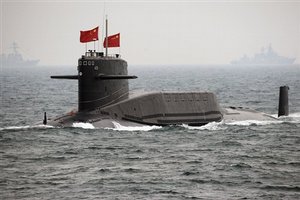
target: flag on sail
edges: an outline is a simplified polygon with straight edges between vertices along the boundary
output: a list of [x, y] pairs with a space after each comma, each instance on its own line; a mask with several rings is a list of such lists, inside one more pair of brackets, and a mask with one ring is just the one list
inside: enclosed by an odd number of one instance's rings
[[93, 29], [84, 31], [80, 31], [80, 42], [83, 43], [94, 41], [97, 41], [98, 39], [98, 32], [99, 26]]
[[[105, 39], [103, 44], [104, 48], [109, 47], [120, 47], [120, 33], [117, 34], [109, 36], [106, 38]], [[107, 47], [106, 44], [106, 40], [107, 42]]]

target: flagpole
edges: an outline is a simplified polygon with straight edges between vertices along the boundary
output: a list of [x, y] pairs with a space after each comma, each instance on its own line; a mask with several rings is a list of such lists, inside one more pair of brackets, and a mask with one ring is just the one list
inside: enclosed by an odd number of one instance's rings
[[106, 16], [106, 41], [105, 39], [106, 43], [105, 45], [106, 47], [105, 51], [106, 49], [106, 58], [108, 55], [108, 38], [107, 40], [108, 34], [108, 25], [107, 14]]
[[87, 51], [87, 41], [85, 44], [85, 54]]
[[[104, 40], [103, 41], [104, 33], [104, 25], [105, 21], [106, 9], [106, 2], [104, 1], [103, 11], [103, 15], [102, 24], [103, 25], [102, 28], [102, 35], [101, 33], [102, 38], [101, 36], [102, 40], [100, 41], [103, 42]], [[103, 52], [104, 51], [104, 47], [103, 46], [101, 42], [101, 45], [101, 51]], [[99, 41], [99, 45], [100, 47], [100, 43]]]
[[[121, 56], [121, 45], [119, 44], [119, 56]], [[120, 43], [121, 38], [120, 40], [120, 32], [119, 34], [119, 41]]]

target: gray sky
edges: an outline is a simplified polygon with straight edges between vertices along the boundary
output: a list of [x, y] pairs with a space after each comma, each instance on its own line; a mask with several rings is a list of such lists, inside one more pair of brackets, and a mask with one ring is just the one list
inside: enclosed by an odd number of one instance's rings
[[[16, 41], [27, 58], [39, 58], [42, 65], [77, 65], [77, 59], [85, 52], [85, 45], [79, 42], [79, 30], [87, 30], [99, 26], [103, 28], [104, 9], [109, 19], [109, 34], [121, 33], [121, 49], [116, 48], [108, 50], [112, 53], [121, 53], [123, 59], [127, 60], [129, 64], [157, 64], [161, 65], [186, 64], [225, 64], [246, 54], [250, 56], [261, 51], [261, 47], [271, 44], [275, 51], [284, 56], [297, 58], [296, 62], [300, 64], [300, 1], [175, 1], [109, 1], [105, 3], [100, 1], [28, 1], [1, 0], [1, 53], [8, 52], [12, 42]], [[87, 45], [93, 49], [93, 42]], [[102, 38], [102, 31], [98, 37]]]

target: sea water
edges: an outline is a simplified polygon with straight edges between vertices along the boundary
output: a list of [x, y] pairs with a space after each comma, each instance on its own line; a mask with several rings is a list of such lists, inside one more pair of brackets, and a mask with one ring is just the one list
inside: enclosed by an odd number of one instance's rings
[[50, 118], [77, 108], [77, 82], [73, 80], [51, 80], [49, 75], [76, 74], [76, 67], [63, 66], [18, 68], [1, 68], [0, 143], [0, 199], [300, 199], [300, 66], [181, 66], [130, 66], [129, 73], [140, 77], [135, 80], [130, 80], [130, 89], [152, 91], [209, 91], [214, 92], [222, 106], [239, 106], [251, 108], [277, 116], [279, 86], [289, 85], [290, 117], [280, 117], [278, 121], [255, 121], [213, 122], [201, 127], [192, 127], [184, 125], [162, 127], [158, 126], [125, 127], [117, 123], [113, 129], [99, 129], [88, 123], [74, 123], [72, 128], [62, 128], [40, 125], [45, 110]]

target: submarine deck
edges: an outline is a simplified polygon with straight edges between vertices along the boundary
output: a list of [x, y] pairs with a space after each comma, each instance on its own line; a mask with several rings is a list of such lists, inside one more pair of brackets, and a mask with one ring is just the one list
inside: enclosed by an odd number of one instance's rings
[[268, 121], [273, 121], [278, 119], [274, 117], [265, 113], [250, 109], [246, 108], [238, 107], [230, 107], [228, 108], [223, 108], [222, 112], [223, 114], [223, 119], [225, 122], [234, 121], [244, 121], [249, 120]]
[[[209, 97], [210, 93], [202, 92], [204, 93], [198, 93], [154, 92], [136, 91], [134, 92], [129, 92], [129, 97], [128, 99], [118, 103], [109, 105], [105, 107], [90, 111], [82, 112], [72, 111], [64, 115], [57, 117], [54, 119], [49, 119], [49, 125], [63, 127], [72, 127], [74, 123], [78, 122], [91, 123], [94, 127], [101, 128], [115, 128], [115, 122], [116, 122], [123, 126], [135, 126], [154, 125], [164, 126], [174, 124], [187, 124], [197, 126], [203, 125], [213, 121], [219, 122], [222, 121], [228, 122], [235, 121], [256, 120], [261, 121], [272, 121], [277, 120], [276, 118], [261, 112], [246, 108], [238, 107], [220, 108], [220, 110], [214, 105], [210, 106], [209, 112], [205, 112], [203, 107], [195, 109], [202, 95]], [[181, 101], [173, 102], [168, 106], [168, 101], [161, 101], [161, 99], [171, 95], [172, 96], [181, 95], [185, 93], [186, 103]], [[141, 110], [141, 115], [135, 115], [136, 117], [129, 118], [126, 114], [128, 111], [128, 107], [132, 106], [132, 104], [136, 107], [135, 114], [139, 112], [139, 107], [145, 107], [146, 109]], [[186, 104], [193, 108], [189, 113], [185, 113], [179, 108], [175, 110], [181, 115], [168, 114], [175, 107], [185, 107]], [[150, 118], [143, 117], [147, 112], [151, 112], [154, 111], [156, 115], [154, 115]], [[146, 100], [153, 99], [152, 103], [150, 105], [143, 103]], [[160, 102], [158, 108], [153, 102]], [[194, 102], [190, 98], [194, 97], [198, 100]]]

